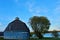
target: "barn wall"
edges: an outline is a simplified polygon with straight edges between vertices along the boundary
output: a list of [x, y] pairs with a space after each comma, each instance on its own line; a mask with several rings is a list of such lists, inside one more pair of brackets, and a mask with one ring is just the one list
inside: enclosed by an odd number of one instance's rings
[[29, 37], [29, 33], [27, 32], [4, 32], [4, 38], [7, 39], [28, 39]]

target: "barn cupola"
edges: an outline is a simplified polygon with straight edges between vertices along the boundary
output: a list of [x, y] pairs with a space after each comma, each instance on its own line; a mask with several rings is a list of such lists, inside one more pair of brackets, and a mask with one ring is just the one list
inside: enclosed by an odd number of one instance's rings
[[15, 20], [19, 20], [19, 17], [16, 17]]

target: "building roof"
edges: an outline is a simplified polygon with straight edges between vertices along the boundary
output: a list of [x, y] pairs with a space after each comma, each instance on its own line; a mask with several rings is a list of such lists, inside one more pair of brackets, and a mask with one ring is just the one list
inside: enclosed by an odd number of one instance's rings
[[26, 24], [20, 20], [18, 19], [20, 18], [16, 18], [15, 20], [8, 24], [7, 29], [6, 27], [5, 31], [16, 31], [25, 32], [29, 32], [27, 31], [31, 32], [30, 31]]

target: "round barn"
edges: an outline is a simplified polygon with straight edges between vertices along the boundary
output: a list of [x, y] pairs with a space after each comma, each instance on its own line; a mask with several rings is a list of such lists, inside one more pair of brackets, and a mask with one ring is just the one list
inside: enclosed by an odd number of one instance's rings
[[19, 20], [18, 16], [15, 20], [10, 23], [9, 23], [4, 32], [4, 39], [8, 40], [6, 39], [11, 40], [11, 39], [14, 40], [28, 40], [30, 36], [30, 31], [26, 24], [20, 20]]

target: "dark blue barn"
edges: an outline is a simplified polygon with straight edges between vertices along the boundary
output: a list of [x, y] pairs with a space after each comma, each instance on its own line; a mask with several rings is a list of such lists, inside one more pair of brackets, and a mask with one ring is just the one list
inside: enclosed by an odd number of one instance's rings
[[26, 25], [25, 23], [20, 20], [18, 19], [20, 18], [16, 18], [15, 20], [8, 24], [8, 25], [4, 32], [4, 39], [8, 39], [12, 40], [10, 39], [19, 40], [28, 40], [30, 36], [30, 31]]

